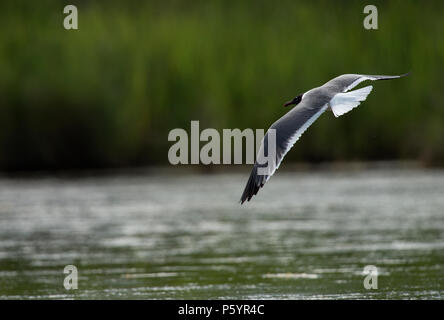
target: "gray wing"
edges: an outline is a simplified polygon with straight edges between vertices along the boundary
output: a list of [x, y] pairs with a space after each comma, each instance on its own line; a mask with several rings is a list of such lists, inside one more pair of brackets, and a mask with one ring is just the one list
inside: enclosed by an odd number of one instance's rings
[[305, 93], [300, 104], [295, 107], [272, 125], [263, 139], [258, 156], [262, 154], [267, 158], [269, 149], [268, 142], [268, 137], [271, 129], [275, 129], [276, 143], [276, 155], [271, 160], [263, 164], [256, 161], [242, 195], [240, 202], [249, 201], [268, 180], [273, 174], [279, 166], [285, 155], [308, 127], [328, 108], [328, 103], [337, 93], [346, 92], [352, 89], [362, 82], [368, 80], [374, 81], [379, 80], [386, 80], [400, 78], [409, 74], [408, 73], [401, 75], [374, 75], [352, 74], [345, 74], [337, 77], [329, 81], [322, 86], [311, 90]]
[[[327, 104], [330, 98], [315, 94], [304, 97], [300, 104], [299, 104], [273, 124], [269, 129], [265, 135], [258, 153], [257, 159], [241, 197], [240, 202], [242, 203], [246, 200], [250, 200], [274, 173], [279, 166], [287, 152], [291, 149], [294, 144], [307, 129], [327, 108]], [[274, 130], [275, 139], [275, 148], [269, 145], [274, 139], [268, 139], [271, 134], [271, 130]], [[264, 162], [260, 160], [262, 156], [269, 160]], [[275, 154], [273, 157], [273, 150], [275, 150]]]
[[399, 78], [403, 77], [408, 75], [409, 73], [399, 75], [375, 75], [353, 74], [345, 74], [337, 77], [325, 83], [322, 87], [327, 88], [337, 93], [342, 92], [346, 92], [352, 89], [362, 82], [368, 80], [372, 81], [381, 80], [387, 80]]

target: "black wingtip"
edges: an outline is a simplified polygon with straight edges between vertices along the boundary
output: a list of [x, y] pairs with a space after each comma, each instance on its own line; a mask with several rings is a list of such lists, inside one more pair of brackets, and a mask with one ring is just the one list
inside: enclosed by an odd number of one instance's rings
[[253, 196], [257, 194], [260, 188], [262, 188], [265, 182], [265, 176], [257, 174], [257, 167], [256, 164], [253, 168], [242, 195], [240, 201], [241, 206], [245, 201], [250, 201]]

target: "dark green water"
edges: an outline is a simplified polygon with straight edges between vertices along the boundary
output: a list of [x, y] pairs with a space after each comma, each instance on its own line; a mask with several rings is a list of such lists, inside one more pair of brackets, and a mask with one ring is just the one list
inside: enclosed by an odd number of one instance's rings
[[[288, 173], [279, 171], [249, 205], [241, 206], [237, 203], [248, 174], [218, 175], [120, 175], [109, 177], [70, 179], [0, 179], [0, 298], [38, 299], [43, 298], [105, 299], [214, 298], [283, 298], [365, 298], [438, 299], [444, 297], [444, 171], [398, 170], [366, 170], [368, 171]], [[67, 291], [63, 285], [65, 264], [78, 267], [78, 290]], [[363, 287], [365, 265], [375, 265], [378, 269], [378, 290], [368, 290]]]

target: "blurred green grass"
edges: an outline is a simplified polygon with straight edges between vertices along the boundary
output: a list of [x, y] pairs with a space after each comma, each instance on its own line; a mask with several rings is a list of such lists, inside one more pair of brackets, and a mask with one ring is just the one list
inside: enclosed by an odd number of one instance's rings
[[67, 31], [62, 26], [64, 1], [43, 0], [38, 3], [26, 1], [3, 2], [0, 6], [0, 170], [128, 166], [167, 163], [167, 152], [171, 144], [167, 139], [168, 132], [177, 126], [189, 130], [190, 120], [200, 120], [200, 128], [266, 128], [288, 110], [282, 107], [283, 102], [340, 74], [346, 73], [397, 74], [412, 71], [411, 76], [400, 80], [375, 83], [375, 90], [358, 110], [338, 119], [326, 114], [308, 131], [287, 158], [296, 161], [312, 161], [408, 159], [432, 163], [444, 163], [444, 117], [442, 72], [444, 64], [444, 3], [440, 1], [373, 1], [379, 12], [379, 30], [369, 31], [362, 27], [364, 2], [292, 1], [156, 1], [148, 2], [126, 1], [69, 1], [79, 9], [79, 31]]

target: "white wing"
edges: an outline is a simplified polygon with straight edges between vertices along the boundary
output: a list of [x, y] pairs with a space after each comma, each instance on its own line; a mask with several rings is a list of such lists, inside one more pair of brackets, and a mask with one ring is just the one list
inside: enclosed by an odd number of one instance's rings
[[364, 101], [372, 90], [374, 86], [368, 86], [357, 90], [341, 93], [336, 94], [330, 101], [330, 106], [336, 118], [350, 111], [359, 105], [361, 101]]

